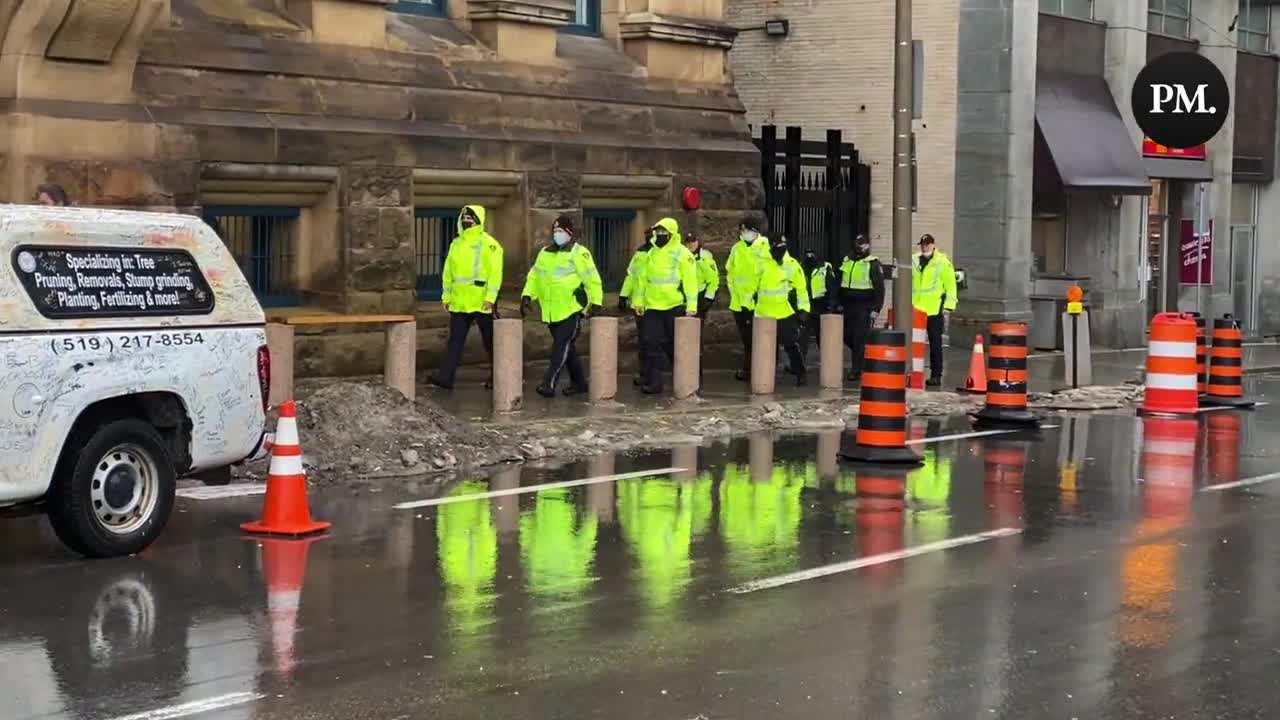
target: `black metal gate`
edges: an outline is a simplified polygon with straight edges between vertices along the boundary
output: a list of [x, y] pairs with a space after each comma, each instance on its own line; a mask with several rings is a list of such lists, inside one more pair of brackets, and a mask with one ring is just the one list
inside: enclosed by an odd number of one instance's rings
[[791, 253], [799, 259], [810, 248], [820, 257], [836, 262], [850, 246], [857, 233], [869, 233], [871, 167], [859, 161], [859, 154], [853, 143], [842, 143], [840, 130], [826, 130], [826, 141], [803, 141], [801, 127], [788, 126], [782, 140], [778, 139], [776, 126], [766, 125], [754, 141], [761, 154], [761, 170], [771, 234], [785, 236]]

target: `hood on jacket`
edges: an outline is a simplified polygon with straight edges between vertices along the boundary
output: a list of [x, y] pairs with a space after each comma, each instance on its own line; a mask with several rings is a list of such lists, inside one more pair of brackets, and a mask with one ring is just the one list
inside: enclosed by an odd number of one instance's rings
[[[480, 205], [465, 205], [463, 211], [470, 210], [476, 217], [478, 221], [477, 227], [482, 229], [485, 227], [486, 215], [486, 211], [484, 207]], [[457, 234], [462, 234], [464, 230], [461, 223], [462, 210], [460, 211], [457, 223]]]
[[655, 224], [665, 229], [672, 235], [672, 241], [668, 245], [669, 248], [673, 245], [683, 245], [682, 237], [679, 231], [679, 227], [678, 223], [674, 218], [668, 217], [664, 217]]

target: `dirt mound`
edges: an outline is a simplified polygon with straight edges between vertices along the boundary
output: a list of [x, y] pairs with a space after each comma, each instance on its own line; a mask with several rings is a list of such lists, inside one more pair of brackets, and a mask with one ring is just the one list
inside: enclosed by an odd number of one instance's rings
[[354, 476], [365, 477], [403, 476], [494, 464], [523, 458], [517, 445], [495, 431], [476, 427], [445, 412], [429, 400], [409, 401], [398, 391], [379, 383], [333, 382], [306, 392], [300, 388], [297, 410], [299, 430], [303, 441], [304, 459], [311, 480], [321, 483]]

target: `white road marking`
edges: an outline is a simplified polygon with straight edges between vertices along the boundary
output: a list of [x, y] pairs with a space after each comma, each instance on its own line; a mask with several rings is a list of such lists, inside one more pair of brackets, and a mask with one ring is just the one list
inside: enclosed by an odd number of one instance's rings
[[926, 444], [951, 440], [955, 440], [1013, 433], [1018, 430], [1006, 429], [996, 430], [979, 431], [949, 435], [937, 436], [914, 439], [907, 440], [905, 444], [909, 445], [916, 444]]
[[1015, 528], [1003, 528], [995, 530], [954, 538], [887, 553], [860, 558], [856, 560], [824, 566], [750, 582], [731, 589], [732, 593], [743, 594], [787, 585], [819, 578], [953, 548], [1020, 534], [1023, 530]]
[[394, 509], [410, 509], [521, 494], [539, 492], [539, 491], [640, 478], [663, 476], [683, 471], [685, 468], [669, 467], [659, 469], [640, 471], [528, 486], [524, 486], [480, 493], [436, 498], [402, 503], [394, 505]]
[[154, 709], [116, 718], [112, 720], [170, 720], [226, 708], [251, 702], [264, 698], [264, 694], [245, 692], [229, 694], [183, 704]]
[[1239, 481], [1209, 486], [1202, 488], [1200, 492], [1213, 492], [1220, 491], [1259, 484], [1275, 480], [1280, 479], [1280, 472], [1275, 472]]
[[267, 486], [263, 483], [239, 483], [222, 486], [211, 486], [185, 487], [177, 490], [178, 497], [196, 500], [209, 500], [265, 494]]

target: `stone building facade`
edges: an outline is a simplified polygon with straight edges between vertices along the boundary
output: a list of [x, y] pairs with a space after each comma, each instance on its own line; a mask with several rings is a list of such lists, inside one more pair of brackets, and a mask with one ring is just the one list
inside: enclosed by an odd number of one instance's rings
[[[1280, 24], [1280, 4], [1258, 0], [914, 0], [913, 23], [919, 92], [915, 101], [916, 203], [912, 234], [931, 232], [970, 280], [948, 331], [953, 343], [966, 348], [993, 319], [1022, 319], [1044, 328], [1070, 285], [1085, 287], [1095, 345], [1141, 347], [1151, 315], [1165, 311], [1198, 311], [1207, 316], [1236, 315], [1250, 335], [1280, 335], [1280, 222], [1280, 197], [1275, 189], [1277, 86], [1276, 26]], [[728, 0], [726, 16], [739, 29], [787, 19], [791, 29], [784, 37], [743, 32], [730, 53], [730, 64], [751, 124], [801, 125], [811, 137], [837, 127], [873, 164], [871, 228], [876, 252], [887, 255], [891, 242], [892, 124], [894, 1], [876, 0], [848, 4], [775, 0]], [[1233, 105], [1224, 129], [1195, 157], [1173, 157], [1147, 143], [1133, 120], [1129, 97], [1136, 75], [1150, 59], [1175, 51], [1196, 52], [1214, 61], [1232, 87]], [[1210, 261], [1198, 282], [1181, 269], [1203, 237], [1211, 238]]]
[[[1085, 288], [1095, 343], [1113, 347], [1141, 347], [1151, 315], [1166, 311], [1197, 311], [1208, 317], [1235, 314], [1250, 335], [1280, 334], [1280, 259], [1270, 218], [1276, 215], [1277, 57], [1269, 51], [1280, 8], [1257, 0], [1147, 0], [1127, 2], [1096, 0], [960, 0], [956, 204], [956, 261], [969, 270], [970, 287], [952, 325], [952, 341], [965, 346], [991, 319], [1036, 317], [1035, 310], [1061, 300], [1071, 283]], [[1233, 94], [1226, 124], [1206, 146], [1176, 157], [1146, 141], [1132, 116], [1130, 95], [1138, 73], [1150, 60], [1170, 52], [1198, 52], [1218, 66]], [[1200, 236], [1211, 238], [1202, 272], [1193, 267]]]
[[[646, 227], [667, 213], [704, 232], [713, 247], [727, 245], [742, 211], [762, 206], [758, 156], [724, 62], [736, 33], [724, 22], [720, 0], [543, 0], [21, 0], [0, 5], [4, 38], [0, 56], [0, 201], [27, 202], [41, 183], [59, 183], [77, 204], [200, 212], [223, 234], [275, 315], [298, 312], [415, 313], [420, 317], [420, 363], [433, 364], [443, 345], [445, 317], [438, 301], [438, 267], [458, 209], [469, 202], [488, 206], [490, 230], [507, 249], [502, 309], [513, 312], [522, 280], [556, 215], [574, 213], [606, 255], [601, 268], [615, 276]], [[379, 368], [381, 335], [327, 330], [298, 340], [299, 373], [345, 373]], [[704, 205], [695, 215], [680, 211], [682, 190], [699, 187]], [[546, 332], [530, 326], [530, 354], [536, 354]]]

